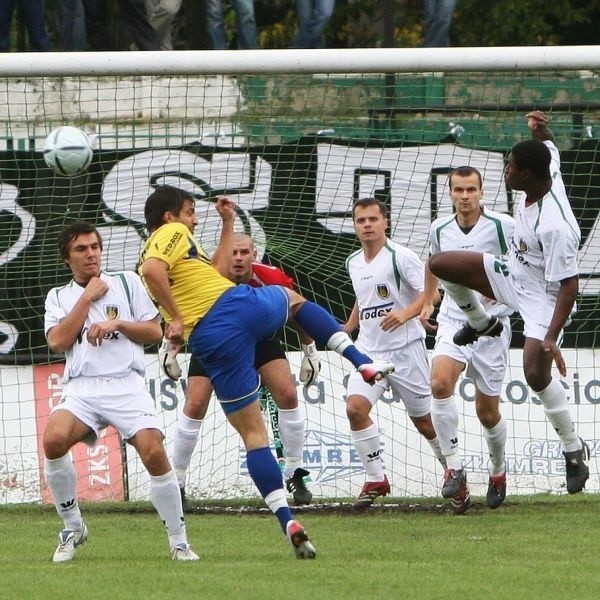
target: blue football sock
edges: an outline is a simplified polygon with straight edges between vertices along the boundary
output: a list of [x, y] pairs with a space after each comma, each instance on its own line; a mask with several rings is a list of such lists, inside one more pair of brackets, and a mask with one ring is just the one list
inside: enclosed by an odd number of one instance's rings
[[336, 333], [342, 330], [340, 324], [334, 319], [332, 315], [319, 305], [310, 301], [306, 301], [298, 310], [294, 316], [294, 319], [311, 338], [321, 345], [326, 345], [330, 338]]
[[[271, 451], [268, 447], [264, 447], [248, 451], [247, 456], [247, 465], [250, 476], [264, 499], [273, 492], [277, 490], [283, 491], [283, 484], [281, 471], [278, 464]], [[283, 532], [286, 533], [286, 527], [288, 522], [294, 518], [290, 508], [285, 501], [285, 505], [281, 506], [275, 510], [275, 514], [278, 519]], [[285, 498], [283, 492], [281, 503], [283, 503]]]
[[273, 491], [279, 488], [283, 488], [282, 475], [278, 464], [271, 451], [267, 446], [262, 448], [258, 448], [248, 451], [247, 456], [247, 465], [250, 476], [258, 489], [263, 498]]

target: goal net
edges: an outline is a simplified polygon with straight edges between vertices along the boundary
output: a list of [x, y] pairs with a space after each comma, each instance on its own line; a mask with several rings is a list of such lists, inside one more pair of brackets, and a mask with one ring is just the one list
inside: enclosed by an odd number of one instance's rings
[[[71, 279], [57, 252], [57, 234], [64, 224], [79, 217], [97, 225], [104, 239], [104, 267], [108, 270], [134, 269], [145, 235], [142, 206], [155, 185], [166, 183], [183, 188], [194, 194], [199, 222], [196, 234], [209, 253], [216, 247], [220, 221], [213, 205], [218, 194], [231, 195], [238, 207], [237, 229], [253, 235], [262, 259], [293, 276], [301, 293], [330, 309], [344, 323], [355, 301], [343, 262], [357, 247], [350, 211], [354, 199], [374, 195], [388, 206], [391, 238], [427, 258], [429, 225], [434, 217], [452, 212], [446, 180], [452, 167], [469, 164], [483, 172], [486, 206], [511, 213], [516, 202], [503, 179], [503, 163], [512, 144], [529, 136], [524, 115], [535, 108], [549, 112], [563, 161], [563, 175], [582, 233], [578, 311], [566, 332], [564, 350], [569, 372], [563, 381], [579, 431], [592, 447], [592, 475], [586, 490], [598, 491], [596, 458], [599, 441], [598, 320], [600, 316], [600, 229], [597, 222], [600, 203], [600, 58], [595, 48], [508, 48], [127, 53], [5, 55], [0, 66], [0, 271], [4, 289], [0, 302], [0, 504], [49, 501], [43, 478], [42, 432], [50, 410], [60, 400], [63, 357], [50, 354], [43, 335], [43, 308], [46, 291]], [[304, 459], [315, 500], [355, 496], [364, 481], [364, 472], [352, 445], [345, 410], [345, 385], [350, 363], [322, 350], [323, 368], [316, 387], [296, 389], [307, 419]], [[507, 459], [510, 494], [564, 493], [563, 451], [534, 394], [527, 388], [521, 366], [522, 327], [517, 316], [501, 408], [508, 425]], [[213, 398], [188, 474], [187, 495], [199, 499], [257, 495], [247, 473], [244, 448]], [[443, 473], [401, 405], [386, 395], [374, 408], [394, 497], [438, 496]], [[109, 427], [93, 449], [80, 443], [73, 450], [81, 499], [149, 499], [148, 477], [134, 453]], [[95, 138], [94, 160], [86, 172], [71, 178], [57, 176], [44, 163], [41, 151], [47, 133], [62, 124], [78, 126]], [[473, 495], [484, 494], [487, 481], [487, 449], [475, 412], [473, 382], [462, 378], [456, 390], [460, 414], [460, 443]], [[176, 384], [162, 375], [154, 348], [147, 348], [147, 381], [164, 427], [169, 454], [184, 399], [185, 379]], [[297, 379], [301, 358], [295, 333], [284, 332], [293, 372]]]

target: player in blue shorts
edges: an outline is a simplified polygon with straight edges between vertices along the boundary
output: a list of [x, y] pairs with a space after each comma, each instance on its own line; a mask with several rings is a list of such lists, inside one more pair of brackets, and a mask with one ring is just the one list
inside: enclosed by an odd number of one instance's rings
[[[294, 518], [288, 504], [279, 467], [269, 447], [267, 432], [258, 403], [260, 382], [254, 364], [256, 342], [270, 338], [291, 316], [313, 340], [341, 354], [351, 361], [367, 382], [374, 383], [394, 370], [392, 363], [374, 362], [356, 348], [350, 338], [330, 314], [317, 304], [308, 301], [297, 293], [277, 285], [253, 288], [245, 284], [236, 285], [217, 270], [190, 232], [189, 226], [196, 218], [193, 197], [185, 191], [169, 186], [158, 186], [145, 202], [145, 217], [150, 236], [143, 250], [140, 263], [140, 273], [150, 293], [157, 302], [167, 323], [164, 335], [177, 347], [187, 340], [193, 354], [203, 364], [229, 421], [240, 434], [247, 450], [247, 463], [249, 474], [269, 508], [276, 515], [298, 558], [314, 558], [316, 553], [305, 530]], [[233, 219], [224, 219], [220, 250], [224, 256], [230, 257], [233, 251]], [[235, 214], [231, 201], [221, 197], [217, 203], [217, 210]]]

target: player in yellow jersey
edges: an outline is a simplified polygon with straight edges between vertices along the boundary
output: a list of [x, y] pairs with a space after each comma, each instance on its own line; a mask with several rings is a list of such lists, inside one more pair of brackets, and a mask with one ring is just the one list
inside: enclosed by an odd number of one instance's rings
[[[258, 401], [260, 381], [254, 365], [256, 343], [270, 337], [291, 317], [314, 340], [343, 355], [360, 371], [367, 382], [375, 382], [394, 370], [393, 364], [383, 362], [374, 362], [355, 347], [350, 338], [330, 314], [317, 304], [308, 301], [296, 292], [277, 285], [254, 288], [246, 284], [236, 285], [219, 273], [188, 229], [195, 218], [194, 198], [185, 191], [169, 186], [158, 186], [145, 203], [146, 226], [151, 234], [142, 252], [139, 271], [149, 291], [159, 305], [167, 324], [164, 335], [177, 347], [187, 340], [192, 353], [204, 366], [227, 418], [241, 436], [247, 451], [247, 465], [250, 476], [291, 542], [297, 558], [314, 558], [316, 553], [303, 527], [295, 520], [287, 502], [280, 469], [269, 447], [266, 427], [262, 418]], [[223, 224], [231, 228], [231, 235], [222, 236], [219, 252], [230, 258], [233, 251], [232, 224]], [[221, 206], [229, 200], [219, 199]]]

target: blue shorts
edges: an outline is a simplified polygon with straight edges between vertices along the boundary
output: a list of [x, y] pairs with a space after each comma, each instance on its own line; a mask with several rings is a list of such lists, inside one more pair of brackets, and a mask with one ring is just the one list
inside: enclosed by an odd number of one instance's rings
[[260, 383], [255, 366], [255, 350], [257, 342], [272, 337], [287, 321], [289, 306], [288, 294], [283, 287], [274, 285], [256, 288], [243, 284], [230, 289], [223, 294], [195, 327], [188, 341], [192, 353], [203, 365], [209, 377], [223, 409], [226, 414], [239, 410], [257, 400]]

